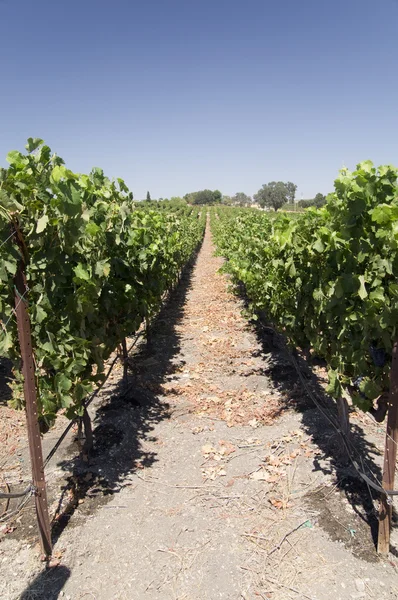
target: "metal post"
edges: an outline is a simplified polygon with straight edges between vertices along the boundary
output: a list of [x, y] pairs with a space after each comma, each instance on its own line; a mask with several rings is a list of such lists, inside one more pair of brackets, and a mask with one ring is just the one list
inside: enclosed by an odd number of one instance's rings
[[[393, 348], [391, 369], [390, 376], [390, 390], [388, 407], [383, 475], [383, 488], [389, 490], [394, 490], [395, 471], [398, 437], [398, 341], [396, 341]], [[392, 505], [388, 503], [388, 498], [384, 496], [381, 499], [379, 518], [378, 545], [378, 553], [385, 555], [389, 553], [391, 523], [392, 519]]]
[[46, 490], [42, 449], [39, 426], [35, 380], [35, 367], [33, 358], [30, 321], [26, 297], [28, 291], [24, 268], [24, 263], [21, 259], [15, 277], [15, 307], [22, 364], [22, 372], [24, 380], [24, 395], [26, 407], [27, 431], [28, 435], [33, 484], [35, 488], [35, 502], [40, 543], [43, 553], [47, 556], [52, 554], [51, 531], [48, 510], [47, 495]]

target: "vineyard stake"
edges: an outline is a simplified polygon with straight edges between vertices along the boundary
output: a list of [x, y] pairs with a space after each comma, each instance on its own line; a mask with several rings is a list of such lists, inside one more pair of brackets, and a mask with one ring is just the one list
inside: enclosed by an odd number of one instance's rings
[[[384, 489], [390, 490], [394, 490], [395, 467], [397, 451], [398, 435], [398, 341], [396, 341], [393, 348], [391, 369], [390, 376], [390, 390], [388, 404], [385, 450], [384, 456], [383, 479], [382, 484]], [[382, 495], [379, 516], [378, 545], [377, 552], [384, 555], [389, 554], [390, 538], [390, 534], [392, 515], [392, 504], [388, 503], [389, 499], [386, 495]]]
[[[27, 432], [28, 436], [33, 485], [35, 489], [35, 503], [40, 544], [42, 551], [46, 556], [50, 556], [52, 552], [51, 532], [48, 509], [42, 449], [38, 417], [37, 401], [35, 381], [35, 367], [33, 357], [30, 321], [26, 297], [28, 291], [23, 260], [20, 259], [14, 281], [15, 285], [15, 307], [22, 366], [22, 372], [24, 380], [24, 395], [26, 407]], [[17, 230], [17, 239], [20, 240], [20, 232]], [[23, 248], [18, 241], [20, 248], [23, 254]]]

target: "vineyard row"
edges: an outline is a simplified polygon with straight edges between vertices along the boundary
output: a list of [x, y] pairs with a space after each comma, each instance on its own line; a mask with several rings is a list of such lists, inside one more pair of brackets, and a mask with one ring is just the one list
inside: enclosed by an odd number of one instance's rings
[[13, 399], [14, 406], [22, 406], [23, 400], [20, 354], [14, 309], [15, 279], [18, 268], [23, 266], [29, 292], [18, 300], [27, 303], [31, 325], [40, 420], [50, 423], [59, 409], [64, 408], [69, 419], [83, 415], [84, 400], [104, 378], [104, 363], [127, 335], [131, 335], [156, 312], [165, 293], [176, 280], [183, 267], [189, 260], [203, 237], [206, 215], [197, 208], [190, 207], [159, 211], [138, 208], [123, 180], [110, 181], [98, 167], [86, 175], [73, 173], [41, 140], [29, 138], [26, 155], [16, 151], [8, 153], [9, 168], [0, 171], [0, 356], [8, 356], [14, 362]]
[[[235, 280], [243, 283], [255, 313], [262, 313], [287, 335], [294, 347], [308, 348], [327, 362], [329, 376], [328, 393], [339, 399], [348, 390], [355, 403], [364, 410], [371, 410], [379, 419], [385, 415], [385, 393], [388, 389], [393, 346], [397, 336], [398, 310], [398, 170], [390, 166], [375, 167], [368, 161], [359, 164], [355, 172], [342, 170], [326, 206], [320, 209], [309, 209], [304, 213], [293, 217], [282, 213], [276, 216], [249, 209], [214, 209], [212, 227], [219, 253], [227, 259], [225, 268]], [[379, 410], [373, 409], [373, 402], [379, 399]]]

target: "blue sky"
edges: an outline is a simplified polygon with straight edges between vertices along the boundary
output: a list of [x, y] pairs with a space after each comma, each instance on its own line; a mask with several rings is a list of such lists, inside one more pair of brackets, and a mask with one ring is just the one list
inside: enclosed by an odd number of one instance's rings
[[10, 149], [22, 149], [27, 137], [42, 137], [75, 171], [86, 172], [94, 166], [101, 166], [109, 177], [123, 177], [137, 199], [150, 190], [152, 197], [168, 197], [207, 187], [230, 195], [240, 190], [251, 195], [270, 180], [291, 180], [298, 185], [298, 196], [311, 197], [318, 192], [328, 193], [343, 162], [351, 169], [360, 161], [371, 158], [377, 164], [392, 163], [398, 166], [398, 0], [272, 0], [140, 0], [71, 0], [60, 2], [45, 0], [0, 0], [1, 91], [0, 96], [0, 163], [5, 165], [5, 156]]

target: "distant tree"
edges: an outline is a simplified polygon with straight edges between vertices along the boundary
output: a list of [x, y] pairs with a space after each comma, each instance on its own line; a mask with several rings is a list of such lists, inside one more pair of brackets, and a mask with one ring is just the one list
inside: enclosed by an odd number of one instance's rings
[[209, 189], [205, 189], [194, 193], [194, 199], [193, 204], [198, 204], [203, 205], [208, 204], [212, 204], [214, 200], [213, 192]]
[[267, 207], [272, 208], [276, 211], [288, 202], [289, 191], [286, 184], [280, 181], [278, 182], [273, 181], [267, 184], [263, 184], [262, 188], [257, 192], [254, 196], [255, 201], [259, 203], [261, 207]]
[[237, 192], [231, 199], [232, 204], [240, 206], [243, 206], [250, 205], [252, 201], [251, 197], [242, 192]]
[[222, 194], [219, 190], [215, 190], [213, 193], [213, 202], [216, 203], [220, 203], [222, 199]]
[[290, 204], [294, 204], [296, 189], [297, 191], [297, 185], [291, 182], [288, 182], [284, 185], [286, 185], [287, 193], [287, 197], [288, 201]]
[[221, 203], [226, 205], [230, 205], [232, 204], [232, 200], [231, 196], [225, 195], [224, 194], [221, 200]]
[[149, 191], [147, 191], [146, 198], [147, 201], [150, 201], [151, 200], [151, 196]]
[[222, 193], [218, 190], [213, 191], [208, 189], [190, 193], [185, 195], [183, 199], [192, 204], [197, 204], [204, 205], [209, 204], [220, 203], [222, 198]]
[[314, 205], [319, 208], [325, 205], [326, 203], [326, 196], [321, 193], [317, 193], [314, 199]]
[[299, 201], [298, 204], [301, 208], [307, 208], [313, 206], [314, 206], [314, 200], [312, 199], [303, 199]]
[[319, 208], [325, 205], [327, 200], [325, 195], [319, 193], [312, 199], [307, 199], [299, 201], [299, 206], [303, 208], [307, 208], [315, 206], [315, 207]]

